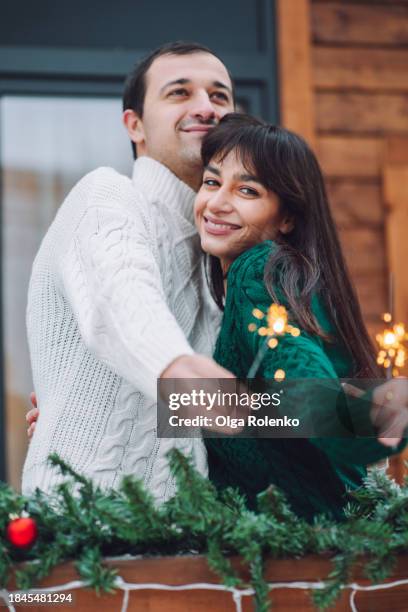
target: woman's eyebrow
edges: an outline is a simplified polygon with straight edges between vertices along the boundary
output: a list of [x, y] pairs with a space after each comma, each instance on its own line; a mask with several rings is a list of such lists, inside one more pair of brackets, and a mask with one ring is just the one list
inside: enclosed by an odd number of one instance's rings
[[[254, 182], [255, 182], [260, 185], [262, 185], [261, 181], [255, 176], [256, 175], [235, 173], [232, 178], [237, 181]], [[204, 167], [204, 171], [208, 171], [219, 176], [221, 176], [221, 172], [219, 168], [216, 167], [209, 164]]]
[[221, 176], [221, 171], [216, 167], [210, 165], [206, 165], [203, 169], [211, 172], [217, 175], [217, 176]]
[[248, 174], [238, 174], [238, 173], [233, 175], [234, 180], [238, 180], [248, 182], [255, 182], [259, 184], [262, 184], [258, 178], [256, 176]]

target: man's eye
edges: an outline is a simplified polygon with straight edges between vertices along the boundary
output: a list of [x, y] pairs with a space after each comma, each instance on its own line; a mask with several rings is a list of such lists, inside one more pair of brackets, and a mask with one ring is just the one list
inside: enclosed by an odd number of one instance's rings
[[189, 94], [185, 88], [179, 88], [171, 91], [170, 91], [168, 95], [171, 96], [185, 96]]
[[228, 102], [229, 100], [228, 96], [223, 92], [219, 91], [220, 92], [215, 92], [211, 94], [211, 97], [215, 97], [225, 102]]

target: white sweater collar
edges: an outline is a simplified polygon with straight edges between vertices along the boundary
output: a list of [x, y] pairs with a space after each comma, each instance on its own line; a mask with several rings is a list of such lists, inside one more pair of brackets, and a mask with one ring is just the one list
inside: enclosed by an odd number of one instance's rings
[[193, 206], [196, 193], [188, 185], [183, 182], [165, 166], [159, 162], [146, 156], [142, 156], [135, 161], [132, 176], [132, 181], [142, 187], [150, 197], [156, 198], [164, 202], [170, 207], [175, 209], [192, 224], [194, 224]]

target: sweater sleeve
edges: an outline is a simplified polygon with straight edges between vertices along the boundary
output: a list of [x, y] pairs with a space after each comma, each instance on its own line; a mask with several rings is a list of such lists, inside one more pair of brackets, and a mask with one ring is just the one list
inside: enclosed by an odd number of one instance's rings
[[[374, 430], [370, 420], [371, 398], [370, 393], [358, 399], [346, 397], [333, 366], [324, 350], [322, 341], [304, 332], [297, 338], [287, 335], [280, 337], [277, 348], [268, 349], [260, 365], [258, 376], [272, 380], [277, 369], [284, 370], [288, 379], [296, 380], [296, 384], [284, 385], [285, 394], [282, 404], [282, 415], [289, 407], [291, 417], [297, 416], [306, 424], [306, 431], [314, 430], [316, 434], [309, 438], [312, 443], [326, 454], [333, 464], [347, 464], [366, 465], [380, 460], [401, 450], [406, 445], [404, 440], [397, 449], [386, 447], [376, 440]], [[229, 298], [236, 303], [236, 310], [241, 318], [239, 324], [244, 340], [242, 350], [247, 352], [252, 362], [265, 338], [248, 330], [248, 324], [254, 321], [252, 314], [254, 307], [266, 312], [271, 303], [271, 299], [264, 285], [263, 278], [266, 250], [261, 247], [251, 255], [243, 258], [239, 265], [235, 267], [232, 277], [232, 283], [228, 285]], [[361, 436], [356, 438], [354, 432]]]
[[57, 274], [63, 295], [68, 301], [76, 319], [82, 337], [88, 348], [97, 358], [147, 396], [155, 400], [157, 379], [168, 365], [179, 356], [194, 353], [166, 302], [159, 269], [154, 254], [145, 219], [138, 207], [138, 195], [131, 184], [118, 175], [115, 186], [100, 184], [96, 174], [96, 179], [88, 190], [85, 211], [75, 231], [65, 254], [57, 264]]

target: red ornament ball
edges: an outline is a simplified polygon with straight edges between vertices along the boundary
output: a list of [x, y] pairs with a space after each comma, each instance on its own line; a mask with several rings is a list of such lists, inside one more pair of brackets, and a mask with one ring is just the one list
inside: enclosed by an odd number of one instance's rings
[[33, 519], [28, 517], [26, 518], [18, 518], [11, 520], [7, 527], [7, 538], [13, 545], [19, 548], [28, 548], [33, 545], [38, 535], [38, 531], [36, 521]]

